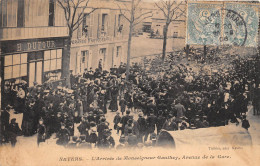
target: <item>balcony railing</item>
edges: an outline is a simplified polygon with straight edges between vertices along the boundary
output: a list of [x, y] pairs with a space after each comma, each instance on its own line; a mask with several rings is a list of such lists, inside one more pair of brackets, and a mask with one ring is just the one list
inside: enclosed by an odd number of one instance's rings
[[66, 27], [23, 27], [21, 28], [1, 28], [0, 31], [0, 41], [9, 40], [18, 40], [27, 39], [42, 38], [59, 37], [63, 37], [68, 36], [68, 28]]

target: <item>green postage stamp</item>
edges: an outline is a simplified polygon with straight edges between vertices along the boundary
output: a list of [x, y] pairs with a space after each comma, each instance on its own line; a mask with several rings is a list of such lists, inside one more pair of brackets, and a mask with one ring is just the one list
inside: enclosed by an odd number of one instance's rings
[[216, 3], [209, 3], [202, 2], [198, 3], [189, 3], [188, 6], [187, 32], [187, 37], [186, 44], [203, 45], [230, 45], [237, 46], [256, 47], [258, 40], [258, 26], [259, 22], [258, 17], [258, 5], [251, 3], [232, 3], [228, 2]]

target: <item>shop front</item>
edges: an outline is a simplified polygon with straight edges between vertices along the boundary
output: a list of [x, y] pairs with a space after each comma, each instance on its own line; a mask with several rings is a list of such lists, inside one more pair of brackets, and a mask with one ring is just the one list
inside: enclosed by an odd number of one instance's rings
[[1, 77], [2, 101], [2, 106], [6, 105], [9, 97], [11, 99], [15, 98], [16, 93], [21, 86], [24, 90], [27, 87], [31, 87], [37, 84], [42, 84], [47, 81], [49, 82], [59, 80], [61, 77], [62, 61], [62, 57], [64, 45], [64, 38], [50, 38], [46, 39], [35, 39], [29, 40], [7, 41], [1, 43], [1, 71], [2, 69]]

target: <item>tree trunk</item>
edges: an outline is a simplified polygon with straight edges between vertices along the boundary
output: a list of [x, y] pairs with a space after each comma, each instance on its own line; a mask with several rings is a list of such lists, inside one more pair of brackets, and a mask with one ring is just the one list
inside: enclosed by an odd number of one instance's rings
[[128, 42], [127, 58], [126, 75], [126, 79], [128, 82], [129, 76], [130, 64], [131, 50], [131, 45], [132, 35], [133, 27], [133, 23], [130, 23], [129, 35]]
[[71, 43], [72, 33], [70, 30], [68, 39], [65, 40], [65, 44], [62, 60], [62, 74], [61, 78], [64, 79], [65, 79], [65, 86], [69, 88], [71, 88], [70, 81], [70, 59], [71, 47]]
[[131, 48], [132, 33], [134, 25], [134, 0], [132, 0], [131, 5], [131, 19], [129, 23], [130, 23], [129, 31], [128, 46], [127, 55], [127, 59], [126, 74], [126, 79], [128, 82], [129, 76], [130, 64]]
[[163, 31], [163, 44], [162, 57], [162, 61], [166, 60], [165, 59], [166, 53], [167, 40], [168, 28], [169, 24], [167, 22], [166, 24]]

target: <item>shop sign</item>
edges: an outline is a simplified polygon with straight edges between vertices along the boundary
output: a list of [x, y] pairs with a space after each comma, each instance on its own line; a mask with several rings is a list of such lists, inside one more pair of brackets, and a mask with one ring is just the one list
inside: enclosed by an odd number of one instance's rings
[[56, 49], [62, 47], [64, 47], [64, 39], [35, 39], [31, 40], [23, 40], [13, 41], [3, 42], [2, 47], [1, 45], [2, 51], [2, 53], [12, 53], [19, 52], [38, 51], [43, 50]]
[[72, 46], [84, 45], [89, 44], [87, 45], [96, 44], [102, 44], [108, 42], [113, 41], [113, 38], [109, 37], [104, 37], [102, 38], [91, 39], [85, 38], [72, 40], [71, 43]]

